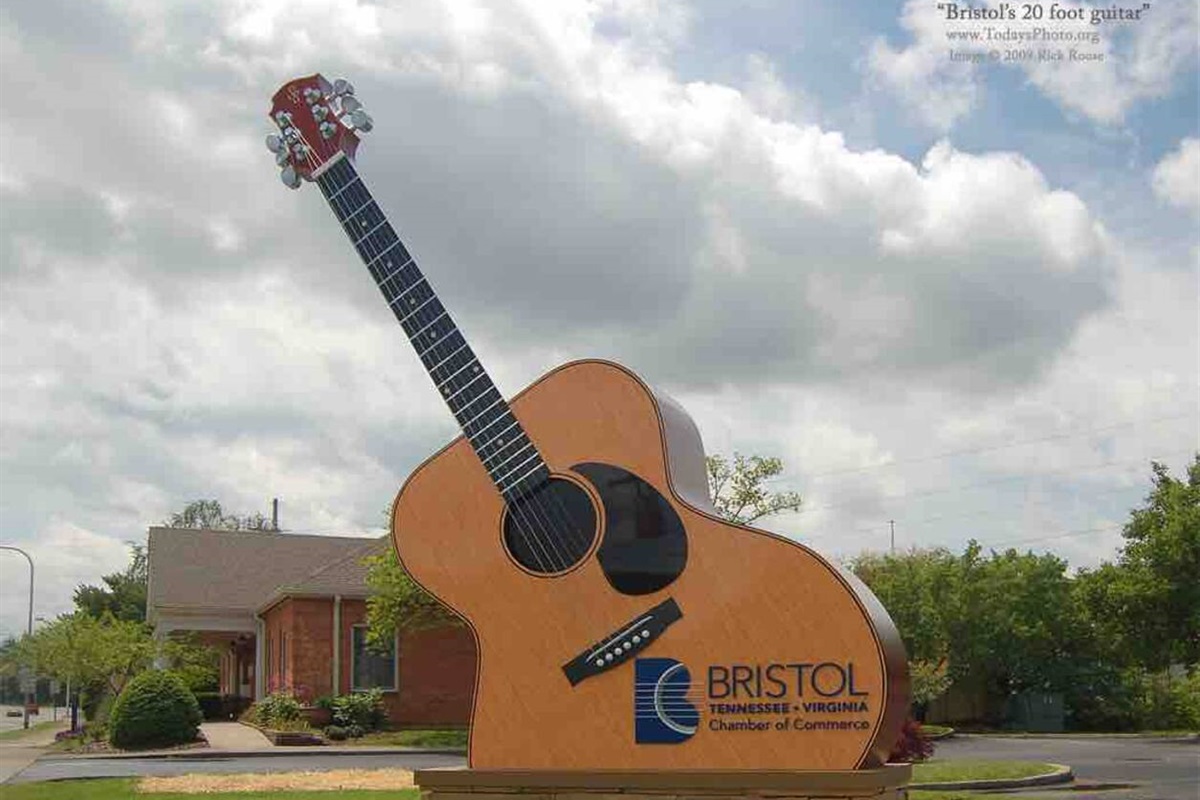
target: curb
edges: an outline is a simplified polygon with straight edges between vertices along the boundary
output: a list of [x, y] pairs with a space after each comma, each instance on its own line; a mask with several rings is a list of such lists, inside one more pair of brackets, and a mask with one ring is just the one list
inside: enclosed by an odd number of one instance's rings
[[253, 757], [283, 757], [315, 753], [338, 756], [363, 755], [466, 755], [466, 748], [345, 747], [329, 746], [278, 746], [270, 749], [254, 750], [219, 750], [208, 748], [198, 748], [191, 750], [80, 754], [48, 754], [41, 757], [39, 761], [94, 760], [128, 760], [132, 759], [177, 760], [223, 759]]
[[1072, 768], [1066, 765], [1051, 764], [1054, 770], [1048, 773], [1022, 778], [916, 783], [910, 783], [908, 788], [919, 790], [946, 790], [1001, 789], [1020, 788], [1052, 785], [1071, 782], [1074, 778]]
[[987, 738], [1024, 739], [1038, 739], [1087, 741], [1101, 739], [1134, 740], [1147, 742], [1174, 743], [1200, 743], [1200, 733], [1194, 733], [1175, 736], [1160, 736], [1132, 733], [1016, 733], [994, 732], [972, 732], [956, 731], [954, 736], [968, 738], [972, 737]]

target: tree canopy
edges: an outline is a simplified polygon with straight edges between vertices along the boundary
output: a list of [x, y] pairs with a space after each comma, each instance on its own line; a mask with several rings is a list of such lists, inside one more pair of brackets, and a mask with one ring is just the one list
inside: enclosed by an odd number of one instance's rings
[[747, 524], [764, 517], [787, 511], [799, 510], [802, 504], [802, 497], [796, 492], [772, 492], [763, 485], [783, 471], [783, 464], [780, 458], [754, 455], [747, 457], [735, 452], [732, 461], [718, 454], [705, 457], [709, 487], [714, 506], [721, 516], [733, 522]]
[[258, 512], [243, 516], [228, 514], [224, 511], [220, 502], [214, 499], [199, 499], [189, 502], [182, 511], [174, 513], [162, 523], [165, 527], [228, 530], [278, 531], [271, 519]]
[[106, 612], [118, 620], [133, 621], [143, 621], [146, 616], [148, 565], [145, 545], [131, 543], [131, 559], [129, 565], [122, 571], [103, 576], [102, 580], [105, 586], [81, 585], [76, 588], [73, 599], [77, 610], [99, 620]]

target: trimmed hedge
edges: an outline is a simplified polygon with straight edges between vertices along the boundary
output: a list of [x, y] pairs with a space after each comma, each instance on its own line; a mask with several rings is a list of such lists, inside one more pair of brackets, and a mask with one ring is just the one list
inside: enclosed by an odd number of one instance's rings
[[187, 743], [195, 740], [202, 717], [196, 698], [177, 675], [166, 671], [150, 670], [138, 675], [129, 681], [113, 705], [109, 720], [109, 742], [119, 748], [161, 747]]

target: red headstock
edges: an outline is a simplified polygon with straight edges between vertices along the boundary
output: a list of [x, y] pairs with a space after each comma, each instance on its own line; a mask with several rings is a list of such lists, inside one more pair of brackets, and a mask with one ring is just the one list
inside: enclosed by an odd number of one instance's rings
[[354, 89], [347, 81], [339, 79], [331, 83], [318, 73], [307, 77], [295, 79], [286, 84], [273, 96], [270, 117], [280, 129], [280, 133], [267, 135], [267, 147], [276, 154], [276, 161], [282, 169], [281, 180], [291, 188], [298, 188], [301, 178], [312, 181], [323, 167], [341, 152], [352, 159], [359, 140], [355, 132], [368, 132], [372, 126], [371, 118], [364, 112], [354, 94]]

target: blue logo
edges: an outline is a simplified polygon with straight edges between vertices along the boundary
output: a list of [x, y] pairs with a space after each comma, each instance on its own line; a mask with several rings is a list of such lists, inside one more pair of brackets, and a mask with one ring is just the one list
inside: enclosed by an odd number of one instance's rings
[[688, 740], [695, 734], [699, 721], [699, 712], [688, 697], [691, 687], [690, 672], [681, 662], [668, 658], [644, 658], [635, 660], [634, 703], [635, 729], [635, 744], [675, 744]]

